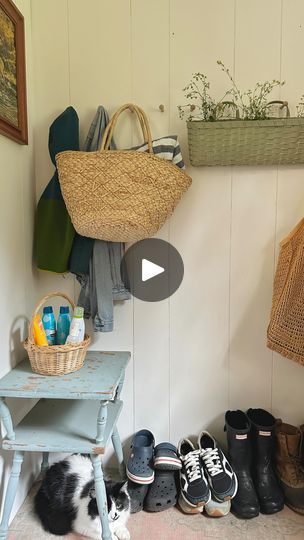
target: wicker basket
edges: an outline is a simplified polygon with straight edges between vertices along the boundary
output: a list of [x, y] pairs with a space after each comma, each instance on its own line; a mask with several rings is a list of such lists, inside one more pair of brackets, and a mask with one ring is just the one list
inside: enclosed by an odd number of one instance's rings
[[262, 120], [221, 120], [213, 122], [197, 121], [187, 121], [190, 163], [194, 166], [202, 166], [253, 165], [276, 165], [299, 164], [304, 163], [304, 118], [282, 118]]
[[27, 351], [31, 365], [33, 371], [43, 375], [62, 375], [79, 370], [83, 365], [87, 349], [90, 343], [90, 337], [86, 335], [84, 341], [76, 344], [59, 345], [51, 346], [38, 346], [35, 344], [33, 330], [33, 321], [35, 316], [48, 299], [55, 297], [61, 297], [67, 300], [74, 310], [76, 304], [65, 294], [59, 292], [55, 292], [47, 295], [43, 298], [35, 308], [29, 328], [29, 336], [24, 343], [24, 346]]

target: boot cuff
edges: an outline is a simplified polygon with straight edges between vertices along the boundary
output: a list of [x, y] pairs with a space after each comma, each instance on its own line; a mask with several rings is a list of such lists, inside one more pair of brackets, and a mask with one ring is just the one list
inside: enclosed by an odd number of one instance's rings
[[250, 422], [248, 418], [244, 412], [240, 410], [237, 410], [233, 411], [227, 411], [225, 417], [226, 429], [229, 430], [233, 430], [238, 432], [239, 433], [248, 433], [250, 430]]
[[273, 431], [275, 427], [275, 419], [273, 415], [267, 411], [259, 408], [255, 409], [250, 408], [247, 412], [247, 415], [250, 420], [255, 426], [258, 430], [265, 430], [265, 428], [270, 431]]

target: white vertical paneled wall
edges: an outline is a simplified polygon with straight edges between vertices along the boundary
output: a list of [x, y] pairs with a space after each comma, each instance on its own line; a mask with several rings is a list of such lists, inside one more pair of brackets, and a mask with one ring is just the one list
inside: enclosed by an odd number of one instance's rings
[[[193, 178], [193, 185], [178, 208], [170, 223], [170, 239], [182, 255], [185, 266], [185, 276], [181, 287], [170, 300], [170, 413], [171, 439], [176, 442], [182, 435], [193, 434], [205, 427], [222, 436], [223, 414], [228, 405], [229, 319], [229, 271], [231, 204], [231, 168], [193, 169], [188, 171]], [[217, 0], [211, 3], [201, 2], [186, 3], [182, 0], [171, 1], [170, 32], [171, 51], [170, 80], [171, 91], [170, 129], [179, 134], [185, 157], [187, 156], [186, 126], [178, 118], [177, 105], [184, 102], [182, 89], [189, 80], [193, 72], [200, 71], [210, 75], [211, 89], [219, 99], [223, 93], [224, 76], [216, 66], [217, 59], [221, 58], [229, 65], [233, 65], [234, 49], [234, 2]]]
[[[257, 168], [240, 167], [233, 169], [232, 192], [231, 239], [230, 307], [230, 406], [244, 408], [250, 403], [271, 409], [272, 363], [272, 352], [265, 347], [265, 330], [268, 322], [274, 269], [274, 256], [277, 174], [277, 167]], [[253, 3], [249, 0], [236, 0], [235, 55], [234, 74], [241, 87], [254, 86], [257, 81], [280, 78], [281, 8], [281, 3], [276, 0], [258, 0]], [[272, 23], [270, 40], [269, 25], [270, 18]], [[273, 100], [280, 97], [274, 92]]]
[[[281, 50], [281, 77], [287, 82], [282, 91], [287, 96], [293, 111], [303, 93], [304, 83], [304, 72], [298, 64], [299, 53], [302, 49], [304, 42], [304, 4], [299, 0], [294, 0], [290, 2], [283, 0], [282, 5]], [[277, 209], [275, 236], [276, 260], [278, 253], [278, 244], [303, 216], [304, 188], [303, 167], [285, 167], [278, 170]], [[285, 415], [297, 424], [303, 422], [303, 400], [301, 408], [301, 396], [303, 392], [303, 374], [300, 365], [287, 361], [279, 355], [273, 354], [273, 411], [280, 416]]]
[[[304, 214], [304, 169], [299, 167], [188, 168], [194, 184], [180, 204], [171, 220], [163, 227], [158, 236], [171, 242], [181, 253], [185, 266], [185, 276], [181, 288], [169, 299], [155, 304], [133, 300], [115, 306], [115, 332], [94, 336], [94, 349], [127, 349], [133, 352], [124, 390], [125, 408], [119, 424], [124, 441], [136, 430], [144, 427], [152, 429], [158, 441], [169, 438], [176, 443], [181, 436], [195, 433], [207, 426], [223, 439], [223, 413], [228, 408], [266, 407], [292, 423], [304, 422], [304, 408], [301, 397], [304, 380], [303, 368], [270, 352], [265, 346], [266, 330], [271, 302], [272, 286], [279, 241]], [[84, 6], [82, 0], [32, 0], [32, 13], [35, 71], [36, 126], [35, 131], [37, 192], [39, 197], [52, 172], [47, 149], [48, 128], [51, 122], [67, 105], [73, 105], [80, 116], [82, 140], [97, 106], [102, 103], [111, 113], [124, 102], [135, 101], [148, 112], [154, 136], [177, 133], [187, 162], [186, 125], [178, 118], [177, 105], [184, 101], [182, 90], [196, 70], [206, 73], [211, 80], [211, 90], [217, 98], [221, 97], [229, 83], [215, 62], [221, 58], [234, 74], [241, 87], [245, 89], [259, 81], [276, 78], [286, 79], [286, 86], [273, 95], [289, 100], [293, 114], [304, 88], [304, 73], [298, 59], [304, 44], [304, 9], [302, 0], [212, 0], [112, 0], [88, 0]], [[40, 279], [40, 294], [58, 288], [78, 296], [73, 278], [43, 274]], [[120, 147], [133, 145], [141, 139], [133, 118], [120, 124], [116, 139]], [[159, 104], [165, 105], [165, 113], [159, 111]]]

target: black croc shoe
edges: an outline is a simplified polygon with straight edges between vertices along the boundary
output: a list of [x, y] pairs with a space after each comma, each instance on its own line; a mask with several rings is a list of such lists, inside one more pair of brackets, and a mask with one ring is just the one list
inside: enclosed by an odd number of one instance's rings
[[156, 470], [154, 482], [149, 487], [148, 493], [144, 502], [144, 510], [150, 512], [160, 512], [176, 505], [178, 497], [177, 478], [175, 471], [163, 470]]
[[128, 492], [130, 497], [131, 505], [131, 513], [136, 513], [142, 510], [143, 509], [144, 501], [148, 491], [148, 485], [135, 483], [129, 480], [128, 481]]

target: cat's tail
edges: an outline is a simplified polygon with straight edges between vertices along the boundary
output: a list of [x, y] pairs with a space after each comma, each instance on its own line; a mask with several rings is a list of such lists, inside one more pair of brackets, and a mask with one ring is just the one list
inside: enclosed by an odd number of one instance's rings
[[53, 509], [50, 504], [50, 501], [41, 488], [40, 488], [35, 497], [35, 502], [34, 507], [36, 513], [40, 519], [45, 530], [55, 535], [61, 535], [59, 536], [67, 535], [71, 530], [71, 517], [65, 512], [63, 512], [58, 509]]

